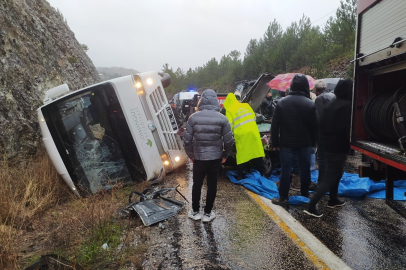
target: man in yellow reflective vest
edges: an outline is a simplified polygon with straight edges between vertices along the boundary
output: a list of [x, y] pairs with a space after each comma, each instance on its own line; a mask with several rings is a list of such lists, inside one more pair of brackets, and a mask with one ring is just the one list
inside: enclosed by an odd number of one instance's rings
[[238, 178], [242, 180], [243, 174], [243, 170], [251, 168], [258, 170], [263, 175], [263, 164], [264, 150], [258, 128], [256, 122], [256, 115], [248, 103], [241, 103], [237, 100], [235, 94], [229, 93], [224, 103], [224, 107], [226, 110], [226, 116], [230, 122], [231, 128], [234, 134], [235, 141], [237, 152], [236, 156], [238, 168]]

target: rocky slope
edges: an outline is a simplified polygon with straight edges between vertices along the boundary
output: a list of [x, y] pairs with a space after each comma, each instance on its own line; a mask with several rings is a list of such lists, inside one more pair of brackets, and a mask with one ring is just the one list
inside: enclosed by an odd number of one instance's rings
[[34, 151], [40, 142], [41, 137], [36, 113], [36, 109], [41, 106], [45, 91], [66, 82], [71, 90], [76, 90], [100, 81], [97, 70], [59, 13], [45, 0], [0, 0], [0, 149], [5, 149], [9, 156], [14, 156], [19, 152]]

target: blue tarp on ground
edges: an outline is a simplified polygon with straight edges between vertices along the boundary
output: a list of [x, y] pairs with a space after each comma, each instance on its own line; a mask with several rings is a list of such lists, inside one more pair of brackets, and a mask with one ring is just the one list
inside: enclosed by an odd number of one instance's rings
[[279, 194], [278, 189], [275, 183], [266, 178], [261, 176], [256, 170], [252, 170], [252, 172], [246, 176], [246, 178], [241, 180], [237, 180], [236, 178], [238, 174], [237, 171], [229, 171], [226, 173], [232, 183], [242, 185], [253, 192], [262, 196], [269, 199], [279, 198]]
[[[338, 194], [339, 196], [358, 197], [366, 196], [372, 198], [385, 199], [385, 181], [375, 182], [367, 178], [361, 178], [356, 174], [344, 173], [339, 185]], [[251, 173], [247, 174], [245, 179], [239, 180], [236, 179], [237, 173], [236, 171], [229, 171], [226, 173], [231, 181], [236, 184], [245, 186], [248, 189], [260, 195], [269, 199], [275, 198], [279, 198], [278, 189], [275, 182], [279, 181], [279, 175], [271, 175], [269, 179], [263, 177], [256, 171], [252, 169]], [[406, 180], [394, 181], [394, 199], [399, 200], [406, 201], [405, 191], [406, 193]], [[298, 205], [309, 202], [309, 199], [302, 196], [291, 196], [289, 200], [290, 204]], [[311, 181], [317, 184], [318, 175], [318, 171], [311, 172]]]

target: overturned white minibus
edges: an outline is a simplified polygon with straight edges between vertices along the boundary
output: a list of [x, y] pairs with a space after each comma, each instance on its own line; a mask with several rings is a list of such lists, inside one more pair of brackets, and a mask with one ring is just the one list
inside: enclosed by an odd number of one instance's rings
[[47, 90], [43, 105], [37, 111], [44, 143], [48, 153], [58, 172], [71, 189], [79, 196], [94, 193], [102, 189], [106, 189], [119, 182], [126, 184], [139, 180], [160, 181], [168, 172], [188, 162], [180, 136], [176, 135], [178, 129], [175, 118], [168, 103], [164, 90], [170, 83], [170, 75], [154, 72], [146, 72], [114, 79], [71, 92], [66, 84]]

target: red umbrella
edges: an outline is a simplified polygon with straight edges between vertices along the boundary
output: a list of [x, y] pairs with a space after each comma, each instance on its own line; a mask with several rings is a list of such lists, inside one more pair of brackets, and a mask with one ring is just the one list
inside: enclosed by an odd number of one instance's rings
[[[284, 92], [290, 87], [291, 83], [292, 80], [295, 75], [300, 73], [289, 73], [285, 74], [281, 74], [277, 75], [274, 79], [269, 82], [268, 85], [271, 89], [273, 89]], [[314, 88], [315, 80], [315, 79], [308, 75], [306, 75], [306, 76], [308, 80], [310, 89]]]

